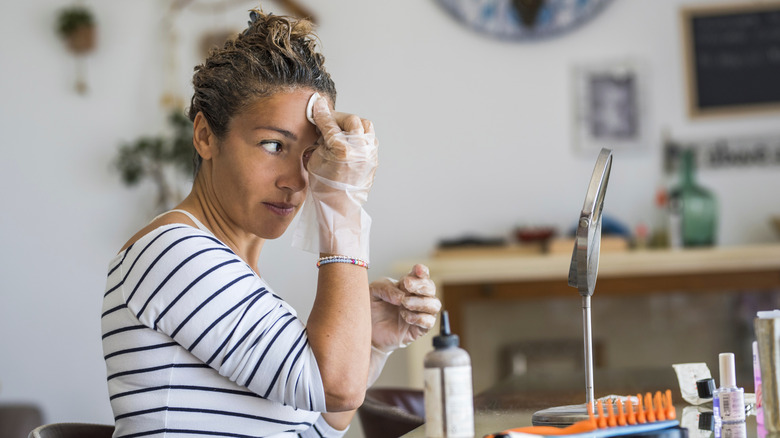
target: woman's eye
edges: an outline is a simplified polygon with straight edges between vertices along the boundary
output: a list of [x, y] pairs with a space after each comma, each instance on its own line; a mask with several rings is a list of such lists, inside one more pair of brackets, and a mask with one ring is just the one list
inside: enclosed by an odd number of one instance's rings
[[278, 153], [282, 151], [282, 145], [280, 142], [274, 141], [263, 141], [260, 145], [267, 151], [271, 153]]

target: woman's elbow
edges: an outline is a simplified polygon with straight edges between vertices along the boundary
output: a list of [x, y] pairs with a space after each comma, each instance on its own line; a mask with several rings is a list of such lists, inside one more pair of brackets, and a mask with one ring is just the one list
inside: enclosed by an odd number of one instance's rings
[[366, 383], [360, 384], [356, 383], [352, 384], [342, 381], [325, 387], [325, 395], [326, 407], [328, 412], [338, 412], [354, 410], [360, 407], [364, 402], [367, 387]]

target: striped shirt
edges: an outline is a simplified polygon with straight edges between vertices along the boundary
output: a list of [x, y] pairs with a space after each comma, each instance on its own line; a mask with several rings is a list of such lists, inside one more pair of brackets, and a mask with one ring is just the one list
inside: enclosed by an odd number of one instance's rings
[[110, 262], [101, 321], [104, 354], [110, 400], [116, 423], [115, 437], [188, 436], [271, 437], [341, 437], [343, 432], [332, 429], [318, 413], [326, 410], [323, 386], [316, 360], [309, 345], [305, 327], [291, 307], [271, 291], [268, 285], [239, 257], [211, 234], [183, 224], [161, 226], [140, 239]]

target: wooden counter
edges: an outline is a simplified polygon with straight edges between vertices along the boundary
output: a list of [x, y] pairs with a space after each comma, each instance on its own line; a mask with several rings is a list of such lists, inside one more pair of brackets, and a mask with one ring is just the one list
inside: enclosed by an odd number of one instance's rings
[[[601, 252], [599, 274], [595, 290], [595, 295], [682, 291], [711, 292], [749, 290], [772, 290], [780, 288], [780, 244], [671, 250], [650, 250]], [[462, 325], [464, 320], [463, 309], [470, 303], [477, 301], [523, 300], [562, 296], [577, 296], [576, 289], [569, 287], [567, 281], [571, 254], [533, 255], [499, 249], [492, 251], [482, 249], [471, 254], [461, 251], [456, 255], [441, 254], [433, 257], [426, 262], [437, 285], [438, 293], [450, 315], [453, 332], [463, 336], [467, 332]], [[467, 340], [462, 339], [462, 344], [467, 346]]]

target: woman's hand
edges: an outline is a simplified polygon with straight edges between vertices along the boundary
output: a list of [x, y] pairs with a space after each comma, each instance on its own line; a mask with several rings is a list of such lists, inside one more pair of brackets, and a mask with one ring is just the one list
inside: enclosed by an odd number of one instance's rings
[[369, 286], [371, 299], [372, 335], [372, 346], [383, 352], [389, 353], [396, 349], [404, 347], [426, 333], [434, 326], [437, 314], [441, 308], [441, 303], [435, 295], [436, 291], [434, 283], [430, 278], [428, 268], [423, 265], [419, 264], [414, 266], [409, 274], [396, 281], [387, 278], [373, 282]]
[[309, 190], [296, 234], [293, 239], [293, 245], [313, 252], [354, 257], [369, 262], [369, 237], [371, 218], [362, 206], [367, 200], [378, 163], [378, 145], [371, 122], [354, 115], [330, 111], [327, 100], [319, 96], [313, 107], [313, 118], [322, 136], [307, 165], [309, 176]]
[[370, 189], [373, 183], [374, 176], [378, 162], [377, 154], [378, 146], [372, 121], [351, 114], [336, 112], [331, 112], [326, 99], [321, 97], [315, 100], [313, 111], [313, 117], [316, 125], [322, 135], [319, 146], [314, 152], [308, 163], [307, 168], [310, 174], [314, 174], [329, 181], [341, 183], [355, 188]]
[[368, 383], [369, 387], [377, 380], [389, 355], [395, 350], [406, 346], [426, 333], [435, 323], [437, 314], [441, 308], [441, 302], [435, 297], [435, 285], [429, 276], [429, 272], [426, 266], [419, 264], [413, 267], [411, 272], [398, 281], [385, 278], [374, 282], [369, 285], [371, 300], [372, 339], [371, 359], [369, 364]]

